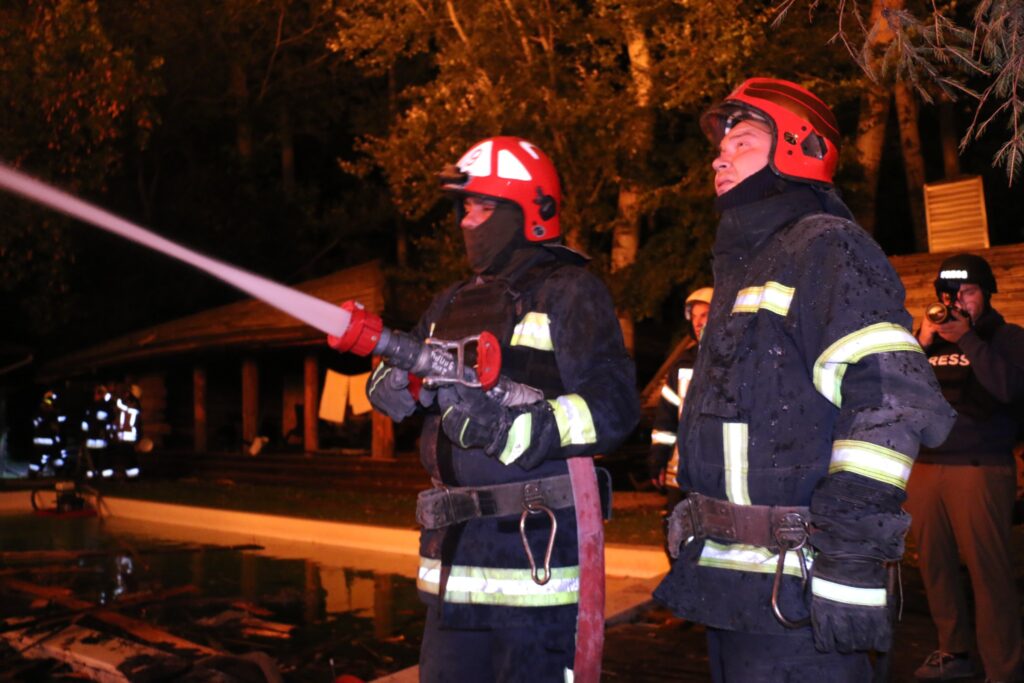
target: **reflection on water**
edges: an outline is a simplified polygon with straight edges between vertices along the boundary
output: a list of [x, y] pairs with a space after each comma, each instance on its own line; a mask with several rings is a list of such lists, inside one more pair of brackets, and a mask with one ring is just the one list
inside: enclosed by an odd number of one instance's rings
[[[286, 680], [329, 680], [346, 673], [368, 680], [416, 663], [423, 616], [412, 579], [385, 571], [338, 566], [307, 559], [281, 559], [246, 550], [200, 542], [171, 541], [152, 535], [115, 531], [97, 518], [58, 519], [23, 515], [0, 515], [0, 585], [5, 591], [0, 617], [37, 615], [39, 599], [12, 599], [12, 584], [67, 588], [77, 600], [117, 608], [137, 601], [130, 614], [195, 643], [236, 654], [256, 650], [267, 652], [276, 660]], [[26, 551], [65, 551], [61, 554], [26, 556]], [[141, 596], [167, 596], [163, 599], [139, 601]], [[59, 614], [61, 607], [49, 604], [46, 609]], [[2, 666], [10, 652], [0, 658]]]

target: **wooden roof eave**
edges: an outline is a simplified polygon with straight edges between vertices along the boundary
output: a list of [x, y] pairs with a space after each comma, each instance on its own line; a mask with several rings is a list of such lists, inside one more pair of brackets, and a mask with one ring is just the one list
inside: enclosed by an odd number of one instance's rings
[[[324, 333], [300, 322], [256, 299], [247, 299], [140, 330], [92, 347], [60, 357], [43, 365], [38, 374], [39, 379], [44, 381], [86, 373], [112, 365], [217, 348], [260, 348], [315, 345], [325, 341]], [[373, 313], [380, 314], [384, 306], [384, 278], [378, 262], [374, 261], [298, 285], [296, 289], [326, 301], [338, 303], [351, 299], [357, 300]]]

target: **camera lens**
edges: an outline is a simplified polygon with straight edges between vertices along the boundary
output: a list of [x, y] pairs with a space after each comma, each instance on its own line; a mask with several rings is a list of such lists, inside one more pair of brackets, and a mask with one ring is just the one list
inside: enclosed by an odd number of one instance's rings
[[941, 324], [947, 321], [951, 315], [950, 309], [945, 305], [939, 302], [930, 304], [926, 309], [925, 315], [930, 321], [936, 324]]

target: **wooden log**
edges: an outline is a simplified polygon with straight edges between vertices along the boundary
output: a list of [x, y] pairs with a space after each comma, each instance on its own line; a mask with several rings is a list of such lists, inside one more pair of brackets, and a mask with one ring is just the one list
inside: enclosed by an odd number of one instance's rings
[[[190, 666], [187, 661], [172, 654], [147, 646], [76, 625], [69, 625], [54, 633], [40, 638], [38, 634], [22, 630], [0, 635], [5, 640], [25, 657], [32, 659], [54, 659], [65, 663], [76, 673], [100, 683], [129, 683], [136, 680], [169, 680], [176, 674], [184, 673]], [[155, 677], [157, 671], [161, 676]]]
[[39, 585], [24, 581], [9, 579], [4, 582], [4, 586], [31, 596], [48, 599], [54, 603], [75, 610], [88, 610], [91, 616], [99, 620], [122, 629], [140, 640], [150, 643], [169, 647], [186, 652], [210, 655], [220, 654], [217, 650], [183, 639], [142, 620], [127, 616], [109, 608], [99, 607], [95, 604], [68, 595], [65, 589]]
[[309, 352], [304, 359], [304, 410], [303, 419], [304, 449], [306, 453], [315, 453], [319, 447], [318, 435], [319, 373], [319, 366], [317, 357], [315, 353]]
[[247, 444], [251, 443], [258, 435], [259, 423], [259, 365], [254, 357], [245, 357], [242, 362], [241, 376], [242, 426], [242, 440]]

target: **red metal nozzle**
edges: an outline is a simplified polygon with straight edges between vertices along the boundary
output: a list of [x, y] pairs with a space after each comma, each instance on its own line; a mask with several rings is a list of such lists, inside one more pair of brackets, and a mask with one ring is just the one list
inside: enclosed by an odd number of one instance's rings
[[477, 361], [476, 370], [477, 378], [484, 390], [489, 390], [495, 386], [500, 376], [501, 368], [501, 349], [497, 339], [492, 333], [485, 331], [479, 335], [477, 347]]
[[348, 326], [339, 338], [328, 334], [328, 344], [333, 348], [342, 352], [348, 352], [363, 356], [371, 355], [380, 340], [383, 327], [382, 318], [367, 312], [363, 305], [350, 299], [342, 304], [341, 308], [350, 312], [351, 317]]

